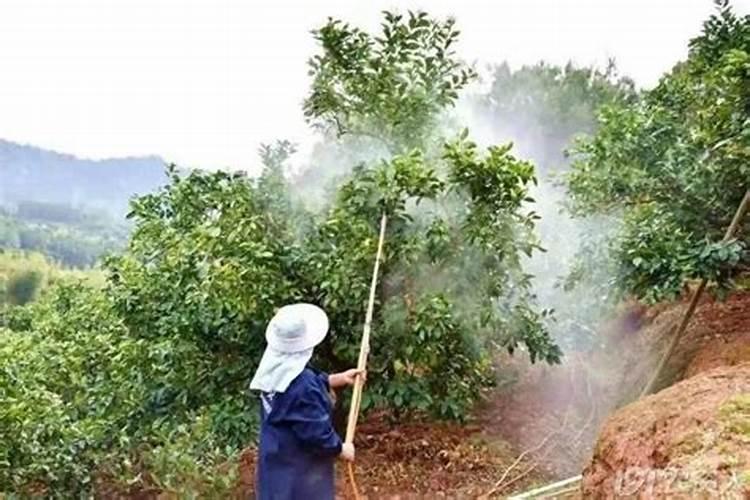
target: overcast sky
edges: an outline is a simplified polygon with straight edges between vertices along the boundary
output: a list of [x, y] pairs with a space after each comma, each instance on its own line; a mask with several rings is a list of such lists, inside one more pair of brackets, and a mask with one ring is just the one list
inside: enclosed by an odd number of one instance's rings
[[[306, 59], [317, 50], [309, 31], [331, 16], [340, 17], [367, 28], [377, 27], [381, 10], [392, 7], [425, 9], [436, 16], [455, 16], [462, 34], [459, 53], [466, 59], [480, 64], [507, 60], [514, 66], [545, 60], [561, 64], [570, 59], [582, 64], [603, 64], [614, 56], [622, 73], [632, 76], [640, 86], [652, 86], [661, 74], [686, 55], [686, 42], [700, 31], [701, 22], [714, 10], [711, 0], [462, 0], [458, 1], [254, 0], [0, 0], [0, 137], [91, 158], [154, 154], [187, 166], [253, 168], [257, 163], [255, 152], [259, 143], [285, 137], [308, 145], [312, 139], [300, 110], [308, 83]], [[750, 10], [750, 0], [734, 0], [735, 10], [744, 14]]]

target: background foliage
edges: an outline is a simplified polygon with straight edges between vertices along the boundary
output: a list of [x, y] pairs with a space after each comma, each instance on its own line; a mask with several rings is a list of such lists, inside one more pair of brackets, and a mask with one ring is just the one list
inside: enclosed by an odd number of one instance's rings
[[36, 300], [43, 291], [60, 283], [83, 282], [90, 286], [99, 287], [104, 285], [104, 277], [100, 270], [92, 269], [83, 271], [64, 268], [50, 261], [48, 257], [38, 253], [27, 253], [4, 249], [0, 249], [0, 307], [7, 305], [21, 306]]
[[489, 89], [471, 100], [472, 110], [500, 135], [513, 138], [520, 155], [533, 159], [541, 176], [567, 168], [566, 150], [577, 136], [593, 134], [597, 128], [597, 114], [601, 106], [618, 103], [623, 104], [634, 102], [637, 96], [633, 81], [618, 74], [615, 62], [611, 59], [606, 68], [582, 67], [569, 63], [562, 67], [542, 62], [512, 70], [507, 63], [494, 66], [489, 81]]
[[34, 202], [26, 200], [14, 204], [12, 209], [0, 207], [0, 248], [42, 253], [64, 266], [78, 268], [89, 268], [95, 265], [104, 255], [121, 251], [125, 247], [130, 229], [127, 225], [105, 214], [74, 208], [68, 205], [43, 202]]

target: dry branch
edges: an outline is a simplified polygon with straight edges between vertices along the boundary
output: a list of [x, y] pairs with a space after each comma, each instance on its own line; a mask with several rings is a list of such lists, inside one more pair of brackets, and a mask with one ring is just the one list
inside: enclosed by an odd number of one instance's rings
[[516, 482], [520, 479], [525, 476], [538, 466], [538, 463], [534, 463], [534, 465], [523, 473], [506, 483], [503, 483], [507, 477], [526, 456], [537, 451], [546, 445], [547, 442], [554, 436], [561, 433], [566, 427], [569, 414], [567, 411], [562, 426], [553, 430], [545, 436], [539, 444], [522, 452], [510, 466], [505, 471], [498, 481], [495, 484], [491, 490], [478, 498], [481, 500], [485, 500], [512, 484]]

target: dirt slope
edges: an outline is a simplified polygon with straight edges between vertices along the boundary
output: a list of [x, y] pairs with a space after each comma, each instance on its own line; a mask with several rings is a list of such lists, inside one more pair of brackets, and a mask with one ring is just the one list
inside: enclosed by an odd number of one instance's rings
[[600, 326], [597, 332], [599, 343], [584, 350], [566, 352], [562, 364], [554, 366], [539, 363], [532, 365], [519, 354], [513, 357], [504, 356], [498, 362], [498, 371], [509, 382], [499, 389], [480, 412], [485, 435], [490, 440], [494, 438], [508, 441], [519, 450], [531, 450], [528, 458], [550, 477], [560, 479], [579, 474], [590, 458], [600, 425], [609, 414], [639, 391], [659, 357], [653, 355], [663, 341], [663, 333], [679, 311], [648, 311], [639, 305], [631, 304], [614, 317]]
[[[750, 293], [740, 291], [722, 302], [706, 297], [700, 304], [660, 383], [661, 391], [617, 411], [606, 420], [599, 437], [592, 460], [584, 471], [583, 493], [586, 498], [611, 498], [622, 495], [640, 498], [750, 498]], [[679, 317], [686, 306], [682, 303], [664, 308], [657, 315]], [[662, 348], [667, 339], [664, 335], [655, 340], [655, 347]]]
[[692, 377], [658, 393], [631, 404], [608, 419], [602, 431], [591, 463], [584, 471], [583, 494], [585, 498], [608, 498], [621, 495], [634, 495], [640, 498], [662, 497], [668, 495], [684, 498], [718, 497], [723, 494], [730, 498], [741, 498], [743, 491], [750, 495], [750, 363], [737, 366], [716, 368]]
[[722, 366], [733, 366], [750, 361], [750, 293], [735, 293], [724, 301], [719, 301], [710, 297], [706, 298], [696, 312], [685, 340], [680, 347], [681, 358], [688, 361], [679, 377], [685, 379], [707, 370]]

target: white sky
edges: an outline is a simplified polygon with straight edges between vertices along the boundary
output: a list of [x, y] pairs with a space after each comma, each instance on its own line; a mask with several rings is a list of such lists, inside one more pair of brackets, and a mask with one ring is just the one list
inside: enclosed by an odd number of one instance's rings
[[[253, 168], [257, 163], [255, 151], [259, 143], [285, 137], [308, 145], [313, 140], [300, 111], [308, 83], [306, 59], [317, 50], [309, 31], [323, 23], [327, 16], [340, 17], [367, 28], [376, 28], [384, 8], [422, 8], [437, 16], [455, 15], [462, 33], [459, 53], [467, 60], [483, 63], [507, 60], [514, 66], [544, 59], [555, 63], [574, 62], [604, 64], [608, 57], [615, 57], [622, 73], [632, 76], [640, 86], [648, 86], [686, 54], [686, 41], [699, 32], [702, 21], [714, 10], [711, 0], [476, 0], [368, 1], [306, 0], [0, 0], [0, 137], [91, 158], [154, 154], [187, 166]], [[736, 12], [749, 12], [750, 0], [733, 0]]]

